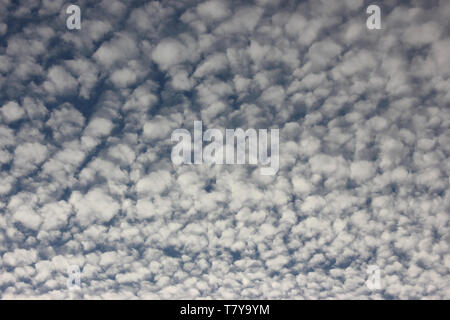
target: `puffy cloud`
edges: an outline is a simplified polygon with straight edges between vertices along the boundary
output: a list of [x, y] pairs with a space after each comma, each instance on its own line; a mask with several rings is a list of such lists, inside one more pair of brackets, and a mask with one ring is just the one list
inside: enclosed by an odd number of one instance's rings
[[143, 137], [144, 137], [151, 141], [154, 140], [160, 140], [165, 138], [170, 137], [171, 132], [175, 129], [176, 123], [175, 123], [166, 117], [157, 116], [156, 118], [149, 121], [144, 124], [143, 129]]
[[3, 121], [7, 123], [11, 123], [19, 120], [23, 118], [25, 114], [24, 110], [17, 103], [13, 101], [12, 101], [5, 104], [1, 107], [0, 111], [2, 115]]
[[194, 74], [195, 77], [202, 77], [207, 74], [213, 74], [217, 72], [226, 68], [227, 66], [227, 58], [225, 54], [216, 54], [214, 55], [209, 57], [203, 62], [200, 65], [197, 69]]
[[19, 145], [14, 151], [14, 163], [13, 167], [15, 173], [20, 174], [26, 174], [33, 170], [37, 169], [37, 166], [41, 164], [47, 157], [48, 153], [48, 147], [44, 145], [37, 143], [32, 143], [30, 142]]
[[43, 221], [42, 229], [47, 231], [50, 230], [58, 230], [67, 225], [69, 216], [72, 210], [70, 205], [64, 201], [55, 202], [49, 203], [43, 206], [40, 210]]
[[358, 162], [353, 162], [350, 169], [351, 171], [350, 176], [351, 178], [356, 180], [356, 181], [360, 182], [364, 181], [373, 177], [375, 173], [375, 169], [374, 164], [368, 161], [356, 161]]
[[77, 89], [78, 83], [75, 78], [62, 67], [60, 66], [53, 66], [48, 72], [47, 81], [43, 85], [45, 90], [51, 95], [57, 95], [73, 93]]
[[123, 63], [134, 56], [138, 53], [138, 49], [135, 41], [130, 34], [122, 33], [118, 33], [114, 38], [109, 41], [102, 44], [93, 55], [94, 59], [100, 63], [104, 67], [108, 68], [115, 64]]
[[33, 209], [27, 206], [22, 206], [18, 208], [14, 212], [13, 216], [13, 220], [20, 223], [22, 225], [27, 228], [34, 230], [38, 230], [42, 222], [42, 218], [36, 213], [33, 210]]
[[179, 41], [175, 39], [163, 39], [155, 48], [152, 53], [152, 57], [155, 62], [159, 65], [161, 69], [165, 70], [170, 68], [170, 67], [186, 61], [188, 60], [189, 56], [188, 48], [187, 48]]
[[136, 82], [137, 78], [136, 74], [133, 70], [126, 68], [118, 70], [116, 70], [111, 76], [111, 80], [114, 84], [115, 86], [120, 87], [126, 87]]
[[29, 265], [35, 262], [38, 258], [36, 250], [17, 249], [12, 252], [8, 252], [4, 254], [2, 258], [3, 262], [3, 264], [10, 266], [20, 266]]
[[110, 196], [102, 190], [97, 188], [89, 191], [87, 194], [83, 195], [77, 191], [72, 194], [69, 201], [75, 209], [76, 213], [76, 219], [80, 225], [85, 227], [92, 223], [98, 222], [102, 223], [110, 221], [113, 217], [117, 215], [120, 208], [119, 204]]
[[197, 7], [197, 11], [199, 15], [205, 19], [218, 20], [222, 19], [230, 15], [231, 11], [227, 8], [227, 4], [223, 2], [214, 0], [210, 0], [199, 4]]
[[[431, 3], [391, 1], [382, 4], [382, 30], [368, 30], [364, 22], [365, 6], [363, 0], [347, 0], [342, 2], [257, 0], [253, 3], [217, 1], [130, 3], [106, 0], [83, 12], [81, 31], [67, 31], [61, 24], [65, 6], [61, 1], [33, 1], [13, 6], [0, 3], [0, 33], [4, 50], [0, 50], [0, 251], [0, 297], [4, 299], [31, 298], [58, 299], [74, 298], [221, 299], [448, 299], [450, 258], [448, 241], [450, 124], [447, 105], [450, 100], [448, 14], [450, 5], [444, 1]], [[191, 131], [194, 120], [203, 120], [204, 129], [280, 129], [280, 168], [275, 176], [261, 176], [256, 165], [174, 165], [170, 159], [172, 131], [181, 127]], [[372, 290], [365, 286], [367, 265], [380, 266], [382, 289]], [[82, 290], [67, 290], [67, 267], [76, 264], [81, 270]]]
[[169, 172], [165, 171], [156, 171], [158, 172], [153, 172], [146, 177], [138, 181], [136, 185], [136, 189], [139, 194], [148, 195], [153, 196], [162, 192], [166, 190], [170, 185], [172, 179]]
[[113, 127], [113, 125], [111, 121], [107, 119], [99, 117], [95, 117], [97, 118], [92, 119], [89, 123], [85, 130], [86, 134], [90, 136], [96, 137], [100, 137], [108, 135], [111, 131]]
[[66, 105], [58, 109], [53, 110], [49, 119], [46, 123], [48, 126], [52, 128], [53, 133], [53, 137], [56, 141], [60, 142], [72, 139], [80, 133], [84, 125], [85, 120], [82, 114], [71, 105]]

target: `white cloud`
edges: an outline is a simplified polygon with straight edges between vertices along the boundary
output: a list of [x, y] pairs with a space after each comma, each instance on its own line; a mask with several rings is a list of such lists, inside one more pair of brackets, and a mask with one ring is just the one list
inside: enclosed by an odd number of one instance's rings
[[20, 266], [29, 265], [33, 263], [37, 260], [37, 254], [36, 250], [15, 249], [13, 252], [8, 252], [3, 255], [2, 259], [4, 264], [11, 266]]
[[166, 190], [172, 184], [172, 179], [169, 172], [165, 171], [158, 171], [150, 173], [147, 177], [145, 177], [137, 182], [136, 189], [139, 194], [153, 196], [162, 192]]
[[120, 208], [119, 204], [110, 196], [100, 189], [94, 189], [83, 195], [77, 191], [72, 194], [69, 201], [72, 204], [76, 211], [76, 219], [81, 226], [85, 227], [92, 223], [98, 222], [102, 223], [110, 221], [113, 217], [117, 215]]
[[186, 61], [187, 61], [189, 57], [187, 49], [181, 42], [175, 39], [163, 39], [156, 47], [152, 53], [152, 57], [155, 62], [158, 63], [159, 67], [164, 70], [169, 69], [170, 67]]
[[197, 11], [200, 16], [207, 20], [219, 20], [224, 18], [230, 15], [230, 11], [227, 7], [225, 3], [221, 1], [211, 0], [199, 4], [197, 7]]
[[[447, 106], [450, 99], [447, 22], [450, 5], [446, 2], [410, 5], [394, 1], [383, 3], [382, 30], [366, 30], [363, 0], [347, 0], [339, 4], [317, 1], [288, 2], [259, 0], [254, 3], [215, 1], [137, 3], [135, 7], [116, 1], [103, 1], [83, 13], [81, 32], [61, 28], [60, 2], [39, 1], [13, 6], [0, 5], [0, 33], [6, 48], [0, 53], [0, 181], [0, 297], [4, 299], [32, 298], [59, 299], [79, 298], [252, 299], [448, 299], [450, 259], [448, 241], [450, 123]], [[206, 128], [280, 128], [280, 169], [276, 176], [262, 176], [254, 165], [172, 165], [170, 133], [177, 128], [191, 129], [194, 120], [202, 120]], [[76, 292], [66, 290], [67, 266], [77, 264], [82, 272], [82, 289]], [[368, 264], [381, 267], [383, 289], [371, 292], [365, 284]], [[46, 21], [31, 18], [35, 12]], [[24, 27], [11, 27], [10, 20]]]
[[77, 89], [78, 83], [71, 74], [66, 71], [63, 67], [59, 66], [53, 66], [48, 72], [47, 81], [44, 82], [43, 86], [46, 91], [51, 95], [58, 95], [72, 93]]
[[17, 147], [14, 152], [14, 171], [18, 174], [24, 174], [28, 173], [32, 170], [36, 169], [38, 165], [39, 165], [46, 159], [48, 154], [48, 150], [47, 146], [37, 143], [25, 143], [18, 146]]
[[360, 182], [364, 181], [373, 177], [375, 173], [375, 169], [374, 164], [368, 161], [358, 161], [352, 163], [350, 168], [351, 172], [350, 176], [357, 181]]
[[24, 110], [17, 103], [13, 101], [10, 101], [2, 106], [0, 110], [1, 112], [3, 121], [7, 123], [11, 123], [19, 120], [23, 118], [25, 114]]

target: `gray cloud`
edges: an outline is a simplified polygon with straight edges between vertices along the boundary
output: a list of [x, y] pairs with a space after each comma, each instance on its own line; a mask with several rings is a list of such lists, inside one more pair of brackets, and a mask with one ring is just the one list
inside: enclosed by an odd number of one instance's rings
[[[82, 30], [66, 30], [65, 4], [60, 1], [30, 1], [26, 5], [0, 1], [0, 142], [0, 297], [4, 299], [30, 298], [177, 299], [205, 298], [334, 299], [446, 299], [450, 298], [449, 199], [450, 84], [448, 1], [413, 1], [408, 6], [401, 1], [382, 2], [382, 30], [367, 30], [364, 1], [268, 1], [236, 2], [212, 1], [165, 1], [132, 5], [118, 1], [78, 2], [82, 12]], [[173, 165], [170, 159], [171, 133], [176, 127], [192, 130], [194, 120], [202, 120], [205, 128], [280, 128], [280, 169], [276, 176], [261, 176], [256, 165]], [[67, 266], [80, 266], [83, 287], [78, 292], [66, 289]], [[380, 266], [382, 288], [373, 292], [365, 285], [367, 265]]]

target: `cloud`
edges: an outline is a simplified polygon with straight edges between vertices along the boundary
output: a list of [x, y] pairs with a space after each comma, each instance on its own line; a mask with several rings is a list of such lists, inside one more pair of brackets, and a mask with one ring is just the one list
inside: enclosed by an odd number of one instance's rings
[[[382, 30], [368, 30], [365, 25], [366, 5], [360, 0], [339, 2], [309, 1], [216, 1], [131, 3], [105, 0], [87, 9], [81, 2], [82, 30], [66, 30], [64, 2], [32, 1], [18, 5], [0, 4], [0, 123], [0, 298], [5, 299], [34, 298], [133, 299], [449, 299], [450, 256], [448, 244], [450, 121], [448, 114], [450, 68], [448, 14], [450, 6], [445, 1], [429, 3], [393, 1], [382, 3]], [[171, 132], [182, 127], [191, 132], [195, 120], [202, 120], [205, 129], [280, 129], [280, 169], [275, 176], [262, 176], [256, 165], [174, 165], [171, 161]], [[67, 269], [71, 264], [80, 267], [82, 288], [76, 292], [67, 290]], [[370, 290], [366, 285], [368, 264], [380, 266], [382, 289]]]
[[78, 84], [76, 80], [61, 66], [54, 66], [49, 70], [48, 75], [48, 79], [43, 85], [45, 90], [51, 95], [56, 95], [67, 94], [72, 92], [77, 89]]
[[197, 6], [197, 11], [200, 16], [205, 19], [215, 20], [219, 20], [224, 18], [230, 15], [230, 11], [227, 7], [226, 3], [224, 3], [220, 1], [216, 1], [212, 0], [213, 1], [208, 1], [201, 3]]
[[158, 44], [152, 53], [152, 57], [155, 62], [159, 65], [161, 69], [165, 70], [170, 68], [170, 67], [186, 61], [188, 60], [188, 49], [179, 41], [175, 39], [165, 39], [158, 43]]
[[48, 154], [48, 150], [47, 146], [37, 143], [25, 143], [18, 146], [17, 147], [14, 152], [14, 172], [20, 174], [24, 174], [28, 173], [32, 170], [36, 169], [38, 165], [39, 165], [47, 158]]
[[23, 118], [25, 114], [24, 110], [17, 103], [13, 101], [11, 101], [2, 106], [0, 110], [1, 110], [2, 117], [4, 122], [8, 124], [19, 120]]
[[79, 224], [85, 226], [96, 221], [101, 223], [110, 221], [118, 212], [120, 208], [119, 204], [115, 200], [100, 189], [94, 189], [83, 195], [79, 192], [74, 192], [71, 196], [69, 202], [74, 206], [76, 214], [76, 219]]
[[353, 162], [350, 169], [351, 171], [350, 176], [351, 178], [357, 180], [355, 181], [361, 182], [373, 177], [375, 173], [375, 168], [373, 164], [371, 162], [367, 161], [356, 161], [358, 162]]

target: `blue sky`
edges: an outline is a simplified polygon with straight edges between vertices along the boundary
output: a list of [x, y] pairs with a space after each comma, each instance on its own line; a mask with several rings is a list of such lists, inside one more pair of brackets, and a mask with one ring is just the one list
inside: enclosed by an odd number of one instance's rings
[[[81, 10], [81, 30], [66, 29], [68, 3], [61, 1], [0, 1], [0, 298], [95, 299], [450, 299], [450, 270], [449, 230], [450, 76], [449, 1], [386, 1], [375, 3], [360, 0], [332, 1], [76, 1]], [[280, 168], [275, 176], [261, 176], [257, 165], [174, 165], [171, 160], [171, 132], [181, 127], [191, 131], [197, 119], [206, 128], [279, 128]], [[371, 4], [381, 5], [381, 30], [368, 30], [366, 7]], [[66, 285], [68, 266], [80, 266], [81, 290], [68, 290]], [[381, 289], [372, 290], [366, 286], [368, 265], [380, 267]]]

